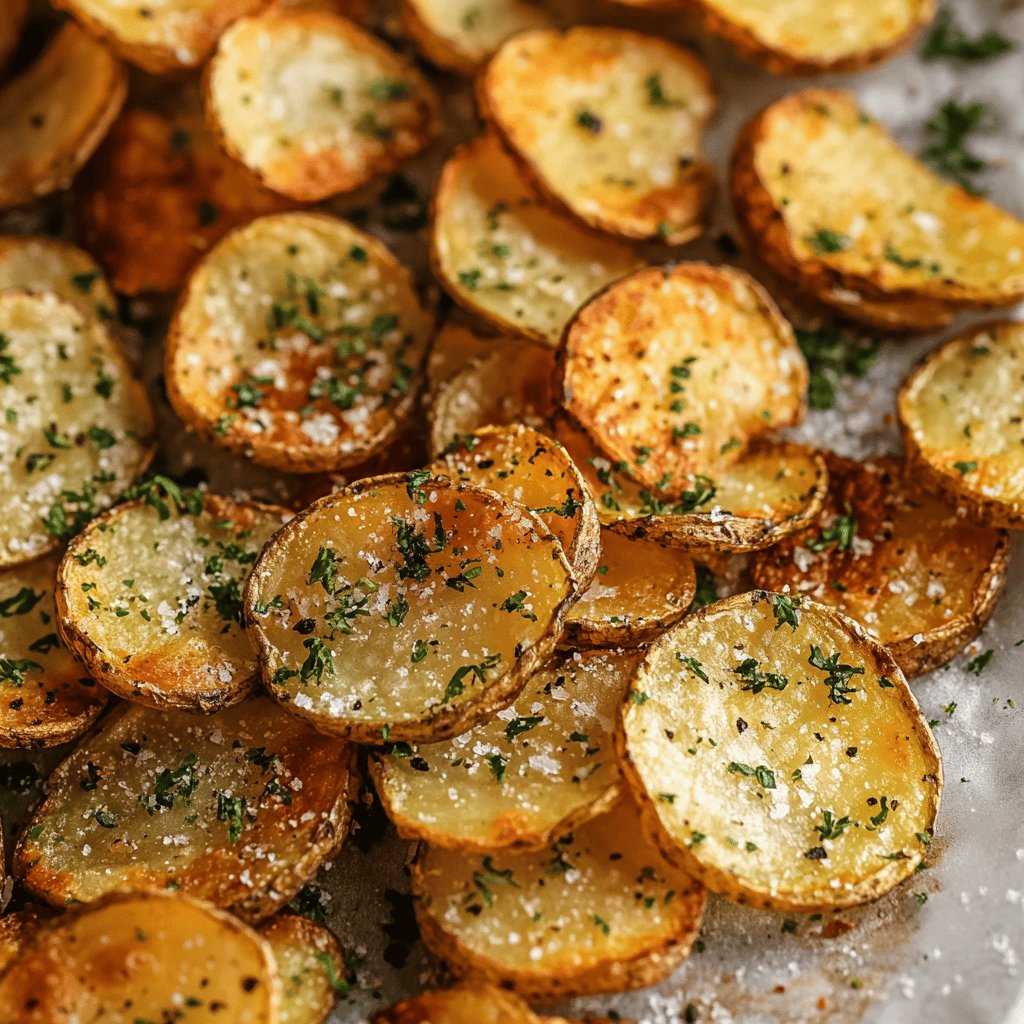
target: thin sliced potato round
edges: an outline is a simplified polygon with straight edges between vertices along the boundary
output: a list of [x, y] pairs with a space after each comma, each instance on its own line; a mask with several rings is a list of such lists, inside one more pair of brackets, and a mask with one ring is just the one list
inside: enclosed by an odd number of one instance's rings
[[360, 187], [375, 175], [391, 171], [422, 150], [437, 132], [438, 101], [432, 87], [416, 68], [352, 22], [324, 11], [273, 9], [261, 16], [239, 20], [222, 35], [207, 74], [207, 112], [227, 151], [253, 171], [268, 188], [302, 202], [313, 202]]
[[840, 91], [814, 89], [787, 96], [760, 113], [742, 132], [733, 154], [732, 189], [738, 220], [754, 251], [788, 283], [866, 323], [877, 322], [876, 309], [895, 309], [907, 322], [916, 314], [921, 329], [944, 323], [956, 309], [1012, 305], [1024, 296], [1024, 223], [992, 204], [939, 177], [901, 148], [879, 124], [860, 110], [853, 95]]
[[941, 500], [921, 492], [918, 474], [894, 458], [861, 463], [830, 455], [829, 461], [830, 494], [814, 526], [759, 554], [752, 564], [752, 579], [756, 587], [774, 591], [789, 590], [840, 610], [856, 621], [893, 656], [906, 676], [915, 676], [941, 666], [969, 643], [989, 620], [1005, 585], [1010, 550], [1006, 533], [974, 524]]
[[118, 696], [154, 707], [199, 712], [211, 712], [243, 699], [258, 683], [257, 663], [244, 629], [242, 594], [251, 568], [265, 543], [291, 515], [284, 509], [196, 493], [188, 506], [157, 496], [160, 507], [144, 501], [120, 505], [91, 523], [72, 543], [61, 561], [58, 576], [58, 623], [61, 635], [93, 677]]
[[936, 0], [884, 0], [867, 8], [836, 3], [820, 3], [814, 0], [695, 0], [707, 30], [728, 40], [745, 56], [778, 74], [810, 74], [841, 71], [855, 71], [881, 61], [906, 47], [935, 14]]
[[735, 461], [745, 443], [776, 429], [798, 423], [804, 415], [808, 372], [791, 327], [764, 290], [748, 275], [737, 269], [696, 264], [644, 269], [607, 288], [578, 311], [566, 333], [562, 354], [562, 402], [567, 411], [609, 458], [627, 465], [629, 473], [643, 484], [674, 496], [683, 492], [686, 474], [703, 472], [716, 463]]
[[1004, 321], [973, 330], [955, 338], [930, 353], [905, 381], [898, 397], [898, 413], [908, 460], [926, 488], [945, 497], [952, 505], [965, 507], [972, 519], [985, 525], [1018, 530], [1024, 528], [1024, 335], [1024, 323]]
[[503, 331], [521, 334], [556, 348], [566, 325], [577, 308], [602, 287], [643, 265], [634, 247], [604, 237], [545, 207], [526, 183], [518, 166], [495, 139], [486, 135], [460, 148], [443, 167], [434, 200], [431, 238], [432, 260], [438, 279], [457, 302]]
[[180, 895], [153, 892], [113, 894], [84, 908], [73, 908], [43, 927], [0, 976], [0, 1004], [10, 1010], [12, 1024], [49, 1024], [102, 1021], [106, 1024], [133, 1024], [180, 1019], [184, 1003], [189, 1024], [278, 1024], [279, 988], [271, 952], [266, 942], [240, 921], [208, 904]]
[[565, 639], [572, 643], [586, 646], [617, 644], [632, 646], [650, 641], [685, 615], [696, 593], [696, 576], [693, 562], [687, 552], [663, 546], [656, 541], [642, 537], [630, 537], [604, 528], [601, 538], [601, 563], [590, 586], [569, 610], [565, 620]]
[[452, 443], [445, 455], [430, 467], [433, 472], [460, 481], [491, 489], [535, 512], [561, 544], [575, 576], [578, 588], [582, 591], [593, 579], [601, 553], [601, 537], [598, 513], [584, 478], [561, 445], [530, 427], [519, 424], [500, 427], [485, 427]]
[[281, 997], [278, 1024], [321, 1024], [331, 1013], [341, 994], [347, 993], [346, 969], [342, 949], [333, 933], [325, 927], [297, 914], [281, 913], [263, 923], [257, 931], [271, 948], [280, 985]]
[[479, 81], [481, 111], [542, 193], [586, 224], [619, 236], [681, 244], [701, 234], [715, 188], [713, 167], [701, 157], [701, 135], [716, 106], [709, 72], [693, 54], [662, 39], [613, 28], [577, 27], [563, 33], [552, 30], [523, 33], [506, 42], [494, 56]]
[[58, 558], [49, 556], [0, 573], [0, 748], [47, 747], [71, 741], [93, 724], [107, 703], [107, 693], [88, 676], [58, 637], [54, 597]]
[[[571, 1024], [563, 1018], [540, 1016], [533, 1013], [525, 1002], [514, 994], [496, 986], [477, 983], [466, 983], [449, 989], [429, 991], [401, 1001], [371, 1018], [371, 1024], [497, 1024]], [[588, 1017], [588, 1024], [601, 1024], [596, 1019]]]
[[5, 64], [16, 48], [19, 42], [27, 11], [27, 0], [6, 0], [0, 13], [0, 69]]
[[738, 902], [775, 910], [818, 911], [847, 907], [880, 897], [913, 873], [929, 843], [943, 785], [939, 749], [900, 670], [890, 655], [850, 620], [823, 605], [759, 591], [727, 598], [687, 618], [648, 650], [623, 709], [620, 748], [631, 781], [665, 850], [707, 887]]
[[523, 424], [542, 430], [554, 408], [555, 357], [552, 351], [534, 345], [505, 345], [489, 356], [475, 360], [451, 378], [435, 397], [430, 412], [431, 450], [440, 456], [453, 444], [482, 427]]
[[23, 830], [16, 849], [14, 873], [29, 891], [57, 907], [76, 901], [87, 902], [119, 888], [150, 889], [178, 888], [250, 920], [260, 920], [286, 903], [342, 843], [348, 831], [355, 776], [351, 747], [312, 731], [264, 697], [256, 697], [207, 717], [123, 703], [59, 765], [47, 784], [48, 795]]
[[536, 671], [514, 704], [449, 742], [412, 747], [396, 745], [374, 758], [370, 768], [384, 808], [402, 836], [422, 839], [446, 848], [485, 853], [507, 848], [535, 848], [546, 846], [585, 821], [607, 810], [619, 797], [619, 772], [610, 731], [638, 658], [631, 651], [556, 654]]
[[420, 372], [433, 326], [433, 315], [421, 303], [409, 273], [380, 242], [333, 217], [309, 213], [288, 213], [263, 217], [225, 237], [195, 269], [181, 298], [168, 338], [166, 369], [168, 395], [178, 415], [210, 441], [251, 456], [254, 461], [289, 472], [334, 471], [366, 460], [389, 445], [413, 410]]
[[624, 797], [609, 811], [560, 838], [543, 851], [474, 855], [424, 846], [413, 866], [413, 888], [422, 938], [429, 949], [446, 962], [456, 976], [497, 983], [531, 999], [546, 1000], [644, 987], [662, 981], [687, 955], [700, 927], [705, 901], [704, 890], [642, 837], [638, 809]]
[[266, 548], [252, 571], [245, 596], [249, 630], [268, 689], [287, 709], [323, 731], [362, 743], [439, 741], [457, 735], [511, 703], [554, 646], [566, 608], [576, 594], [570, 567], [559, 544], [534, 514], [491, 491], [418, 471], [364, 480], [319, 500], [285, 526]]
[[519, 349], [523, 347], [522, 339], [505, 336], [491, 336], [480, 333], [475, 327], [451, 318], [439, 328], [432, 341], [426, 368], [428, 397], [438, 395], [448, 381], [475, 360], [505, 349]]
[[0, 397], [6, 416], [0, 440], [0, 488], [7, 497], [0, 535], [0, 568], [31, 560], [71, 538], [103, 507], [145, 469], [153, 454], [153, 417], [146, 395], [107, 329], [80, 309], [50, 293], [35, 295], [19, 291], [0, 293]]
[[68, 186], [100, 142], [124, 103], [127, 87], [125, 71], [108, 49], [72, 23], [62, 28], [35, 62], [25, 71], [0, 88], [0, 210], [14, 207]]

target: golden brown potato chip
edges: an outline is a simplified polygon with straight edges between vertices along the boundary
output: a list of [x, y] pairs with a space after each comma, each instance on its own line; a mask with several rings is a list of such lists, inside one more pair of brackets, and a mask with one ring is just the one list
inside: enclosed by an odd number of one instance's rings
[[193, 271], [170, 328], [166, 355], [166, 376], [169, 399], [180, 416], [209, 440], [252, 456], [254, 461], [289, 472], [331, 471], [363, 462], [389, 445], [413, 410], [420, 372], [433, 326], [433, 316], [420, 301], [408, 272], [381, 243], [341, 220], [314, 213], [285, 213], [261, 218], [225, 237]]
[[663, 635], [647, 652], [623, 709], [620, 745], [630, 781], [645, 802], [647, 816], [671, 856], [711, 889], [742, 903], [778, 910], [817, 911], [851, 906], [879, 897], [912, 874], [929, 843], [943, 785], [939, 749], [900, 670], [890, 655], [850, 620], [823, 605], [759, 591], [727, 598], [693, 615]]
[[756, 557], [751, 570], [755, 586], [776, 592], [788, 589], [838, 609], [862, 625], [867, 633], [888, 649], [907, 677], [927, 672], [945, 663], [981, 631], [993, 612], [1004, 586], [1009, 547], [1006, 533], [976, 525], [941, 500], [921, 492], [916, 473], [897, 460], [888, 458], [862, 464], [830, 455], [829, 462], [830, 494], [815, 524]]
[[61, 763], [49, 780], [46, 798], [22, 832], [15, 853], [15, 873], [28, 891], [58, 907], [74, 901], [87, 902], [119, 888], [153, 889], [176, 888], [230, 910], [247, 920], [260, 920], [286, 903], [343, 842], [349, 827], [354, 765], [349, 746], [314, 732], [264, 697], [254, 697], [207, 717], [123, 703]]
[[643, 838], [637, 807], [625, 797], [608, 811], [539, 851], [478, 855], [424, 846], [412, 868], [416, 912], [424, 944], [446, 962], [456, 976], [497, 983], [536, 1001], [644, 987], [662, 981], [687, 955], [700, 927], [705, 901], [704, 890]]
[[14, 51], [18, 44], [27, 11], [27, 0], [6, 0], [0, 13], [0, 68], [4, 65]]
[[432, 87], [415, 67], [348, 20], [322, 11], [274, 9], [259, 17], [240, 19], [221, 38], [207, 74], [207, 111], [228, 152], [252, 170], [269, 189], [308, 203], [360, 187], [377, 174], [391, 171], [423, 149], [437, 131], [438, 101]]
[[[496, 986], [479, 983], [467, 983], [445, 990], [428, 991], [401, 1001], [371, 1018], [371, 1024], [495, 1024], [571, 1024], [563, 1018], [540, 1016], [533, 1013], [525, 1002], [514, 994]], [[588, 1018], [588, 1024], [600, 1024], [593, 1018]]]
[[349, 992], [342, 949], [331, 931], [303, 916], [282, 912], [263, 923], [257, 931], [271, 948], [280, 984], [281, 998], [278, 1024], [321, 1024], [331, 1013], [339, 997]]
[[438, 330], [432, 342], [426, 368], [428, 397], [438, 395], [449, 380], [475, 360], [492, 354], [503, 349], [522, 348], [522, 339], [506, 336], [491, 336], [482, 334], [474, 327], [454, 319], [448, 319]]
[[0, 975], [0, 1004], [11, 1012], [10, 1024], [53, 1024], [103, 1020], [104, 1024], [134, 1024], [181, 1019], [184, 1004], [190, 1024], [278, 1024], [279, 988], [272, 955], [266, 943], [243, 923], [207, 904], [181, 895], [153, 892], [113, 894], [86, 907], [72, 909], [45, 925]]
[[70, 741], [83, 732], [95, 721], [107, 703], [107, 693], [89, 677], [58, 637], [54, 595], [58, 558], [50, 556], [0, 573], [0, 747], [48, 747]]
[[638, 268], [643, 262], [632, 247], [577, 225], [571, 218], [544, 207], [524, 180], [521, 170], [495, 139], [484, 135], [458, 150], [443, 168], [434, 199], [431, 241], [433, 262], [438, 279], [456, 301], [503, 331], [522, 334], [536, 341], [556, 347], [571, 316], [582, 303], [607, 284]]
[[733, 156], [732, 189], [738, 220], [754, 251], [789, 284], [863, 322], [926, 328], [945, 324], [958, 309], [1012, 305], [1024, 296], [1024, 222], [935, 174], [897, 145], [881, 125], [863, 113], [852, 95], [839, 91], [814, 89], [787, 96], [760, 113], [742, 132]]
[[67, 24], [59, 31], [36, 61], [26, 70], [0, 88], [0, 210], [24, 204], [38, 197], [66, 187], [95, 150], [117, 115], [126, 95], [127, 84], [124, 69], [109, 50], [75, 25]]
[[0, 439], [0, 484], [6, 496], [4, 519], [0, 527], [0, 568], [32, 560], [73, 536], [143, 470], [153, 455], [153, 418], [146, 395], [107, 329], [80, 309], [50, 293], [34, 295], [19, 290], [0, 293], [0, 400], [6, 421]]
[[681, 244], [701, 234], [714, 191], [714, 169], [701, 156], [701, 135], [716, 105], [708, 70], [692, 53], [661, 39], [614, 28], [576, 27], [566, 32], [540, 31], [522, 33], [505, 43], [489, 63], [479, 82], [480, 104], [485, 117], [543, 194], [585, 223], [616, 235]]
[[672, 497], [687, 489], [687, 475], [707, 472], [714, 464], [735, 461], [748, 441], [803, 419], [808, 372], [792, 330], [765, 291], [742, 270], [683, 263], [671, 269], [646, 268], [613, 285], [582, 307], [567, 330], [561, 357], [561, 400], [568, 413], [613, 462], [622, 462], [638, 482]]
[[258, 185], [249, 172], [223, 153], [200, 116], [184, 113], [170, 118], [154, 111], [135, 108], [123, 113], [87, 168], [76, 191], [77, 216], [84, 243], [103, 261], [117, 290], [128, 295], [176, 290], [183, 284], [191, 268], [208, 249], [232, 229], [261, 214], [282, 210], [288, 202]]
[[610, 807], [619, 795], [619, 772], [610, 730], [638, 659], [633, 652], [604, 651], [583, 653], [567, 652], [552, 656], [532, 677], [514, 704], [448, 742], [415, 746], [394, 744], [370, 763], [376, 787], [388, 815], [404, 837], [423, 839], [442, 847], [485, 853], [506, 848], [539, 848]]
[[282, 528], [254, 566], [245, 596], [249, 628], [266, 685], [288, 710], [324, 731], [365, 743], [386, 741], [427, 742], [451, 738], [510, 703], [555, 644], [565, 609], [575, 595], [571, 571], [560, 546], [535, 515], [489, 491], [423, 471], [367, 479], [318, 501]]
[[120, 505], [91, 523], [69, 546], [58, 572], [58, 623], [62, 636], [94, 678], [118, 696], [152, 706], [199, 712], [213, 711], [242, 699], [257, 683], [256, 658], [244, 630], [242, 595], [250, 570], [265, 543], [291, 515], [284, 509], [196, 493], [172, 498], [156, 483], [149, 485], [151, 500]]

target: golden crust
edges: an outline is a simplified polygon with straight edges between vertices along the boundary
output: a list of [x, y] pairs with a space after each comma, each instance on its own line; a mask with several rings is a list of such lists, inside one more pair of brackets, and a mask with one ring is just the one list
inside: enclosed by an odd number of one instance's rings
[[7, 966], [36, 934], [41, 925], [52, 913], [49, 909], [39, 905], [29, 904], [20, 910], [6, 913], [0, 919], [0, 977]]
[[27, 0], [7, 0], [0, 11], [0, 69], [4, 66], [16, 48], [19, 42], [27, 11]]
[[330, 1014], [347, 985], [344, 953], [337, 939], [329, 929], [301, 915], [282, 912], [262, 923], [257, 932], [270, 946], [280, 984], [281, 998], [278, 1024], [321, 1024]]

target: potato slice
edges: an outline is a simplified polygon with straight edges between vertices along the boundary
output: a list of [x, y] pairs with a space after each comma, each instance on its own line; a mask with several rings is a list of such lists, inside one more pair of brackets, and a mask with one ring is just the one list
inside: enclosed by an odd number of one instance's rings
[[252, 170], [268, 188], [299, 201], [312, 202], [358, 188], [377, 174], [391, 171], [422, 150], [437, 132], [438, 101], [432, 87], [416, 68], [349, 20], [324, 11], [273, 9], [261, 16], [239, 20], [221, 38], [207, 74], [207, 111], [228, 152]]
[[0, 399], [6, 420], [0, 445], [0, 486], [7, 497], [0, 535], [0, 568], [32, 560], [70, 538], [145, 468], [153, 454], [153, 417], [146, 395], [106, 328], [83, 311], [51, 293], [35, 295], [19, 291], [0, 293]]
[[452, 444], [482, 427], [521, 424], [543, 429], [554, 408], [555, 357], [551, 351], [533, 345], [504, 346], [489, 356], [475, 360], [451, 378], [434, 399], [430, 412], [431, 447], [435, 455], [441, 455]]
[[860, 463], [834, 456], [829, 457], [830, 495], [815, 524], [756, 557], [752, 566], [752, 580], [757, 587], [777, 591], [788, 589], [838, 609], [860, 623], [869, 635], [886, 647], [907, 677], [922, 674], [945, 663], [972, 640], [987, 623], [1003, 590], [1009, 554], [1008, 537], [1004, 532], [976, 525], [941, 500], [921, 492], [917, 473], [894, 458]]
[[349, 827], [354, 765], [350, 747], [312, 731], [264, 697], [256, 697], [206, 717], [123, 703], [104, 720], [98, 732], [75, 749], [50, 777], [47, 797], [22, 831], [15, 853], [15, 874], [30, 892], [58, 907], [74, 901], [87, 902], [118, 888], [155, 889], [176, 888], [230, 910], [247, 920], [259, 920], [284, 905], [343, 842]]
[[585, 223], [616, 235], [681, 244], [702, 233], [715, 188], [713, 167], [701, 157], [701, 135], [716, 106], [709, 72], [692, 53], [661, 39], [614, 28], [577, 27], [563, 33], [552, 30], [522, 33], [504, 44], [483, 73], [478, 87], [482, 113], [543, 194]]
[[0, 13], [0, 67], [4, 66], [16, 48], [19, 42], [27, 11], [27, 0], [6, 0]]
[[278, 1024], [321, 1024], [331, 1013], [340, 995], [347, 994], [349, 989], [342, 949], [331, 931], [305, 917], [295, 914], [281, 913], [263, 923], [257, 931], [271, 948], [280, 985], [281, 999]]
[[58, 558], [50, 556], [0, 573], [0, 748], [54, 746], [72, 740], [93, 724], [107, 703], [107, 692], [88, 677], [58, 636], [54, 600], [55, 581]]
[[383, 741], [428, 742], [451, 738], [509, 704], [553, 647], [575, 586], [561, 546], [535, 515], [489, 491], [418, 471], [363, 480], [320, 500], [285, 526], [263, 553], [252, 572], [245, 597], [251, 638], [258, 651], [264, 682], [288, 710], [326, 732], [369, 744]]
[[930, 353], [905, 381], [899, 393], [898, 413], [908, 460], [926, 488], [945, 497], [951, 504], [965, 507], [974, 520], [988, 526], [1024, 529], [1024, 392], [1021, 387], [1021, 368], [1024, 357], [1024, 324], [1009, 321], [976, 328], [955, 338]]
[[480, 333], [475, 327], [451, 318], [440, 327], [434, 337], [427, 362], [427, 383], [428, 397], [438, 395], [448, 381], [475, 360], [505, 349], [519, 349], [523, 347], [521, 339], [504, 336], [491, 336]]
[[95, 150], [119, 112], [126, 95], [127, 83], [123, 67], [104, 46], [73, 24], [64, 26], [30, 67], [0, 88], [0, 210], [11, 208], [66, 187]]
[[[428, 991], [401, 1001], [371, 1018], [371, 1024], [466, 1024], [471, 1021], [475, 1024], [571, 1024], [563, 1018], [540, 1016], [533, 1013], [525, 1002], [514, 994], [496, 986], [477, 983], [466, 983], [449, 989]], [[598, 1020], [588, 1017], [588, 1024], [601, 1024]]]
[[619, 796], [619, 775], [610, 729], [638, 659], [631, 651], [558, 653], [536, 671], [514, 704], [449, 742], [419, 746], [393, 745], [388, 753], [376, 754], [370, 768], [384, 808], [403, 837], [424, 839], [447, 848], [486, 853], [505, 848], [536, 848], [546, 846], [581, 823], [608, 809]]
[[207, 250], [230, 230], [260, 215], [282, 210], [289, 202], [260, 187], [245, 168], [224, 154], [199, 114], [184, 113], [169, 118], [155, 111], [137, 108], [123, 112], [86, 170], [75, 195], [79, 225], [84, 242], [105, 264], [118, 291], [127, 294], [174, 291], [183, 285], [191, 268]]
[[648, 650], [623, 711], [620, 744], [630, 781], [646, 802], [647, 815], [676, 860], [711, 889], [742, 903], [776, 910], [817, 911], [852, 906], [881, 896], [913, 873], [930, 841], [943, 784], [939, 750], [904, 677], [890, 655], [850, 620], [823, 605], [759, 591], [727, 598], [687, 618]]
[[702, 15], [706, 29], [727, 39], [745, 56], [778, 74], [812, 74], [833, 71], [855, 71], [881, 61], [906, 47], [920, 30], [933, 19], [936, 8], [935, 0], [885, 0], [866, 9], [838, 4], [823, 4], [809, 0], [696, 0], [696, 6]]
[[380, 242], [333, 217], [309, 213], [288, 213], [264, 217], [228, 235], [197, 267], [190, 278], [170, 330], [166, 355], [168, 397], [180, 416], [207, 439], [251, 456], [256, 462], [290, 472], [332, 471], [363, 462], [389, 445], [413, 410], [420, 371], [433, 326], [433, 316], [420, 302], [409, 274]]
[[[422, 939], [430, 950], [445, 960], [456, 976], [498, 983], [531, 999], [545, 1000], [643, 987], [663, 980], [687, 955], [699, 929], [705, 901], [704, 890], [643, 838], [637, 808], [624, 797], [609, 811], [560, 838], [543, 851], [474, 855], [424, 846], [413, 866], [413, 887]], [[518, 942], [509, 942], [510, 933], [520, 936]]]
[[696, 593], [696, 578], [694, 564], [688, 553], [661, 545], [656, 541], [639, 536], [629, 537], [604, 528], [601, 538], [601, 563], [590, 586], [569, 610], [565, 622], [565, 639], [580, 645], [618, 644], [632, 646], [650, 641], [685, 615]]
[[447, 452], [430, 467], [432, 472], [496, 491], [511, 500], [526, 506], [536, 513], [562, 546], [581, 591], [593, 580], [601, 553], [601, 534], [597, 510], [584, 478], [561, 445], [530, 427], [519, 424], [500, 427], [485, 427], [454, 442]]
[[0, 974], [34, 936], [50, 913], [49, 909], [30, 904], [20, 910], [6, 913], [0, 920]]
[[93, 522], [75, 539], [62, 559], [58, 576], [58, 622], [61, 634], [93, 677], [118, 696], [154, 707], [208, 713], [244, 698], [257, 684], [257, 661], [244, 630], [242, 595], [250, 570], [265, 543], [291, 515], [284, 509], [195, 493], [181, 501], [165, 496], [154, 483], [150, 500], [120, 505]]
[[733, 157], [732, 189], [738, 220], [752, 247], [770, 267], [792, 285], [864, 322], [876, 324], [878, 305], [918, 316], [920, 329], [943, 324], [957, 309], [1011, 305], [1024, 297], [1024, 222], [936, 175], [897, 145], [880, 124], [861, 112], [852, 94], [815, 88], [785, 97], [760, 113], [742, 132]]
[[432, 259], [438, 279], [457, 302], [504, 331], [522, 334], [538, 342], [557, 346], [567, 323], [576, 309], [602, 287], [643, 265], [634, 247], [601, 236], [576, 224], [573, 220], [542, 205], [523, 178], [522, 172], [494, 138], [483, 136], [460, 148], [443, 168], [434, 199], [431, 239]]
[[42, 928], [0, 977], [0, 1004], [9, 1008], [20, 1024], [41, 1024], [102, 1020], [106, 1024], [131, 1024], [180, 1019], [184, 1002], [189, 1024], [217, 1024], [228, 1019], [235, 1024], [277, 1024], [280, 995], [272, 955], [266, 943], [243, 923], [207, 904], [181, 895], [152, 892], [113, 894], [86, 907], [72, 909]]

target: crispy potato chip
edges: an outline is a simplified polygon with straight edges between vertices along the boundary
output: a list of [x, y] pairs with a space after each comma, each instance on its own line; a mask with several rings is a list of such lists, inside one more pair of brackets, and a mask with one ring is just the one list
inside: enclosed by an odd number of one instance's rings
[[616, 235], [681, 244], [701, 234], [715, 188], [713, 167], [701, 157], [701, 135], [716, 106], [708, 69], [690, 52], [661, 39], [613, 28], [577, 27], [566, 32], [538, 31], [523, 33], [505, 43], [487, 66], [478, 85], [482, 113], [543, 194], [585, 223]]
[[[371, 1024], [489, 1024], [572, 1024], [563, 1018], [540, 1016], [533, 1013], [525, 1002], [514, 994], [498, 987], [479, 983], [467, 983], [445, 990], [428, 991], [404, 1000], [377, 1014], [371, 1020]], [[588, 1017], [587, 1024], [601, 1024], [598, 1020]]]
[[5, 64], [16, 48], [19, 42], [27, 11], [27, 0], [6, 0], [0, 13], [0, 68]]
[[489, 491], [423, 471], [367, 479], [318, 501], [281, 530], [254, 566], [245, 595], [250, 635], [258, 651], [263, 677], [273, 695], [290, 711], [326, 732], [366, 743], [385, 741], [424, 742], [447, 740], [508, 705], [555, 644], [565, 609], [575, 595], [571, 571], [560, 546], [535, 515]]
[[119, 506], [94, 521], [72, 542], [60, 564], [58, 576], [58, 623], [62, 636], [94, 678], [120, 697], [156, 707], [208, 713], [244, 698], [257, 684], [257, 661], [244, 630], [242, 594], [250, 570], [265, 543], [290, 516], [286, 510], [209, 495], [186, 495], [183, 502], [154, 493], [156, 505], [142, 500]]
[[727, 39], [745, 56], [780, 74], [811, 74], [832, 71], [855, 71], [883, 60], [906, 47], [916, 35], [935, 16], [936, 0], [886, 0], [863, 9], [858, 6], [802, 0], [696, 0], [696, 6], [702, 15], [706, 29]]
[[765, 109], [744, 129], [733, 153], [732, 189], [738, 220], [753, 250], [789, 284], [865, 323], [886, 323], [877, 310], [888, 309], [906, 325], [925, 329], [945, 323], [957, 309], [1011, 305], [1024, 297], [1024, 222], [935, 174], [897, 145], [882, 126], [859, 110], [855, 98], [846, 92], [815, 89], [788, 96]]
[[601, 236], [542, 205], [524, 181], [520, 170], [495, 139], [484, 135], [458, 150], [443, 168], [434, 201], [431, 239], [433, 264], [439, 280], [457, 302], [499, 328], [555, 347], [574, 311], [598, 290], [643, 264], [633, 247]]
[[930, 840], [943, 784], [939, 750], [910, 690], [892, 657], [850, 620], [823, 605], [759, 591], [727, 598], [685, 619], [652, 646], [641, 665], [623, 711], [620, 745], [629, 777], [670, 855], [711, 889], [742, 903], [776, 910], [817, 911], [851, 906], [879, 897], [912, 874]]
[[46, 908], [30, 904], [20, 910], [7, 913], [0, 919], [0, 974], [34, 936], [51, 912]]
[[131, 295], [177, 290], [184, 283], [191, 268], [208, 249], [232, 229], [260, 215], [282, 210], [289, 202], [257, 185], [248, 171], [222, 152], [200, 115], [184, 113], [170, 118], [152, 110], [134, 108], [123, 112], [84, 173], [76, 194], [78, 221], [84, 243], [103, 261], [118, 292]]
[[61, 29], [36, 61], [26, 70], [0, 88], [0, 210], [14, 207], [68, 186], [100, 142], [123, 105], [127, 87], [125, 71], [108, 49], [71, 23]]
[[376, 755], [370, 767], [384, 808], [402, 836], [422, 839], [447, 848], [486, 853], [505, 848], [535, 848], [544, 846], [610, 807], [619, 795], [619, 771], [609, 730], [638, 659], [631, 651], [556, 654], [536, 671], [515, 703], [490, 719], [447, 742], [417, 746], [392, 745], [389, 752]]
[[768, 432], [799, 422], [804, 415], [808, 373], [792, 330], [765, 291], [742, 270], [683, 263], [671, 269], [646, 268], [609, 287], [580, 310], [568, 328], [562, 352], [562, 401], [567, 411], [611, 460], [624, 463], [635, 480], [676, 497], [684, 490], [687, 474], [706, 472], [713, 464], [735, 461], [745, 443]]
[[752, 580], [757, 587], [777, 591], [788, 589], [838, 609], [862, 625], [869, 635], [886, 647], [906, 676], [918, 675], [943, 665], [981, 631], [993, 612], [1004, 587], [1009, 551], [1007, 534], [972, 523], [942, 501], [921, 492], [917, 473], [894, 458], [865, 463], [829, 456], [830, 495], [814, 525], [759, 555], [752, 564]]
[[[531, 999], [544, 1000], [642, 987], [660, 982], [686, 957], [700, 927], [705, 900], [704, 890], [642, 837], [637, 808], [624, 797], [612, 809], [536, 852], [469, 855], [436, 847], [423, 847], [413, 867], [413, 886], [421, 935], [429, 950], [443, 958], [456, 976], [499, 983]], [[519, 942], [508, 942], [509, 934], [519, 935]]]
[[954, 338], [928, 354], [902, 385], [898, 399], [898, 415], [909, 464], [927, 489], [941, 495], [954, 506], [965, 508], [974, 520], [987, 526], [1024, 529], [1024, 391], [1021, 386], [1024, 357], [1024, 324], [1008, 321], [980, 327]]
[[281, 1000], [278, 1024], [321, 1024], [331, 1013], [340, 995], [347, 994], [349, 988], [342, 949], [331, 931], [305, 917], [295, 914], [281, 913], [263, 923], [257, 931], [269, 945], [273, 954], [281, 989]]
[[225, 237], [195, 269], [183, 294], [169, 334], [166, 356], [167, 393], [177, 413], [208, 440], [250, 455], [254, 461], [289, 472], [332, 471], [364, 461], [389, 445], [413, 410], [420, 371], [433, 326], [433, 316], [419, 301], [410, 275], [380, 242], [333, 217], [309, 213], [288, 213], [263, 217]]
[[267, 944], [243, 923], [205, 903], [179, 895], [153, 892], [113, 894], [86, 907], [74, 908], [43, 927], [0, 977], [0, 1003], [14, 1013], [17, 1024], [52, 1024], [103, 1020], [104, 1024], [132, 1024], [179, 1019], [185, 1002], [189, 1024], [277, 1024], [280, 995], [272, 955]]
[[5, 426], [0, 442], [0, 484], [7, 497], [0, 535], [0, 568], [32, 560], [70, 538], [143, 470], [153, 455], [153, 419], [146, 395], [106, 328], [83, 311], [51, 293], [34, 295], [19, 291], [0, 293], [0, 400], [5, 411]]
[[430, 467], [433, 472], [495, 491], [535, 512], [561, 544], [581, 590], [593, 579], [601, 553], [600, 525], [596, 508], [584, 478], [561, 445], [529, 427], [520, 424], [500, 427], [485, 427], [460, 439]]
[[259, 17], [240, 19], [221, 38], [207, 74], [207, 111], [228, 152], [252, 170], [268, 188], [299, 201], [312, 202], [361, 187], [375, 175], [392, 171], [424, 148], [437, 131], [438, 101], [432, 87], [415, 67], [348, 20], [323, 11], [274, 9]]
[[504, 336], [490, 336], [482, 334], [474, 327], [454, 319], [449, 319], [439, 328], [432, 341], [426, 369], [428, 397], [438, 395], [449, 380], [475, 360], [505, 349], [520, 349], [524, 347], [521, 339]]
[[695, 568], [687, 552], [663, 546], [656, 541], [641, 537], [629, 537], [604, 528], [601, 538], [601, 563], [590, 586], [569, 610], [565, 620], [565, 637], [573, 643], [583, 645], [619, 644], [632, 646], [649, 641], [683, 617], [692, 602], [696, 588]]
[[48, 795], [21, 834], [15, 853], [15, 874], [30, 892], [56, 906], [91, 900], [119, 888], [153, 889], [178, 888], [253, 921], [267, 916], [289, 900], [341, 844], [348, 831], [355, 775], [351, 747], [314, 732], [264, 697], [256, 697], [206, 717], [124, 703], [105, 718], [97, 733], [80, 744], [49, 778]]
[[107, 703], [107, 693], [90, 679], [57, 635], [54, 593], [58, 558], [49, 556], [0, 573], [0, 747], [49, 747], [70, 741], [91, 726]]

